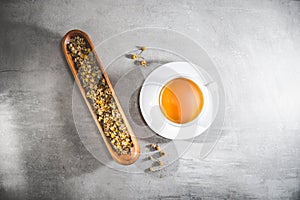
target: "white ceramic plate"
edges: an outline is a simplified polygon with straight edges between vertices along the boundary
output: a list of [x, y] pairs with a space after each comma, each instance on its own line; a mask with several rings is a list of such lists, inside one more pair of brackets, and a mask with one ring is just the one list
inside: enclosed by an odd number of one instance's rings
[[[139, 101], [142, 114], [146, 122], [151, 129], [158, 134], [163, 137], [170, 139], [189, 139], [199, 135], [208, 129], [212, 123], [214, 118], [213, 107], [212, 94], [206, 86], [206, 82], [203, 75], [201, 73], [193, 64], [186, 62], [171, 62], [166, 64], [162, 65], [153, 71], [145, 80], [141, 89]], [[197, 84], [202, 91], [204, 99], [204, 104], [201, 112], [193, 121], [183, 124], [178, 124], [171, 121], [166, 118], [162, 112], [159, 105], [159, 98], [160, 92], [163, 86], [172, 79], [182, 77], [187, 78], [191, 80]]]

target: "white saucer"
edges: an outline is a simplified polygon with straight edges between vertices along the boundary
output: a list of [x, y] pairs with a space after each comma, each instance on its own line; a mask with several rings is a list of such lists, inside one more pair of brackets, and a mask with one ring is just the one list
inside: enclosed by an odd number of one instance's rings
[[[146, 122], [151, 129], [158, 134], [163, 137], [170, 139], [189, 139], [199, 135], [208, 129], [212, 123], [214, 119], [212, 95], [208, 88], [206, 86], [206, 81], [204, 77], [201, 73], [193, 64], [186, 62], [172, 62], [163, 65], [154, 70], [146, 79], [143, 84], [141, 89], [139, 101], [142, 114]], [[159, 95], [162, 88], [166, 83], [173, 79], [179, 77], [184, 77], [189, 79], [196, 83], [202, 91], [204, 99], [204, 104], [201, 112], [193, 121], [183, 124], [177, 124], [167, 119], [162, 112], [159, 105]]]

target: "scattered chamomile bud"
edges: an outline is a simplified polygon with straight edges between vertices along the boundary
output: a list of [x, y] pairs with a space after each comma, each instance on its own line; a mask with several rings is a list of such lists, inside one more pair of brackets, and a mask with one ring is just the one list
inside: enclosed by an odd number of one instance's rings
[[153, 160], [153, 157], [151, 156], [149, 156], [149, 160]]
[[144, 46], [142, 46], [141, 49], [143, 51], [145, 51], [147, 48]]
[[156, 147], [156, 146], [153, 142], [151, 145], [150, 143], [150, 148], [153, 149], [157, 148]]
[[144, 60], [141, 60], [140, 63], [142, 66], [146, 66], [147, 64], [148, 63]]
[[149, 169], [149, 172], [153, 172], [154, 170], [154, 168], [153, 167], [149, 167], [148, 171]]
[[157, 164], [160, 166], [164, 165], [163, 164], [163, 162], [159, 160], [158, 159]]
[[132, 54], [131, 57], [131, 59], [135, 59], [133, 60], [137, 59], [137, 55], [136, 54]]
[[161, 149], [160, 146], [156, 145], [155, 149], [159, 151]]
[[160, 151], [160, 155], [161, 157], [166, 155], [165, 151]]

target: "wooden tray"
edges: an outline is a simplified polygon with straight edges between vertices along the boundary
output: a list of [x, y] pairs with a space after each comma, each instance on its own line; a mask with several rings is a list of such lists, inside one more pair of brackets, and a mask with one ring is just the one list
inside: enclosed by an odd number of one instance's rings
[[[79, 30], [72, 30], [65, 35], [62, 40], [62, 47], [65, 57], [74, 77], [77, 84], [86, 103], [95, 122], [100, 132], [108, 150], [115, 161], [119, 163], [124, 165], [128, 165], [133, 163], [139, 158], [140, 152], [140, 148], [137, 140], [129, 123], [128, 122], [119, 102], [108, 76], [104, 69], [104, 68], [96, 52], [93, 44], [91, 40], [88, 35], [84, 32]], [[133, 142], [133, 146], [130, 154], [119, 155], [112, 147], [109, 140], [105, 135], [103, 130], [100, 124], [97, 119], [97, 117], [92, 108], [88, 100], [85, 95], [85, 92], [77, 75], [77, 71], [74, 63], [71, 56], [68, 52], [67, 48], [67, 44], [69, 43], [71, 37], [75, 36], [80, 36], [85, 38], [91, 49], [91, 50], [95, 56], [97, 63], [101, 70], [105, 79], [109, 87], [112, 92], [112, 95], [116, 103], [122, 117]]]

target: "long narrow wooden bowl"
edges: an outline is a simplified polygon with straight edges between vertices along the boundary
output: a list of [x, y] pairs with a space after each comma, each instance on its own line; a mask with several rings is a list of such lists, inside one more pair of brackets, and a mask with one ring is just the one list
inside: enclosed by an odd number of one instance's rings
[[[119, 163], [124, 165], [128, 165], [133, 163], [139, 158], [140, 152], [140, 148], [137, 140], [129, 123], [128, 122], [126, 117], [119, 102], [108, 76], [97, 54], [94, 46], [91, 40], [88, 35], [84, 32], [79, 30], [72, 30], [65, 35], [62, 40], [62, 47], [65, 57], [74, 77], [77, 84], [86, 103], [95, 122], [100, 132], [109, 152], [114, 160]], [[91, 105], [86, 97], [85, 92], [77, 75], [77, 71], [74, 63], [71, 56], [68, 52], [67, 45], [73, 36], [80, 36], [86, 39], [92, 51], [96, 58], [98, 66], [99, 66], [109, 87], [112, 92], [112, 95], [115, 101], [123, 119], [129, 133], [131, 137], [133, 143], [133, 147], [131, 149], [130, 154], [119, 155], [112, 147], [109, 140], [105, 135], [103, 130], [100, 124], [97, 119], [97, 117], [93, 110]]]

